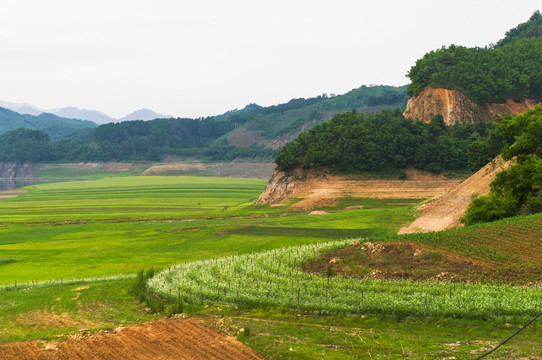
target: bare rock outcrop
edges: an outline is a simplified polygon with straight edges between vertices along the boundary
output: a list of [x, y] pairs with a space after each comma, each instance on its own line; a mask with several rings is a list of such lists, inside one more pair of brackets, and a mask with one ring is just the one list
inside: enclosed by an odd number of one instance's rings
[[295, 190], [297, 183], [294, 176], [286, 173], [279, 170], [275, 170], [272, 176], [266, 186], [264, 191], [259, 197], [255, 204], [264, 204], [275, 205], [280, 203], [291, 195]]
[[411, 119], [429, 123], [435, 115], [440, 114], [444, 117], [444, 122], [449, 125], [454, 124], [459, 121], [464, 122], [477, 122], [486, 121], [502, 116], [506, 114], [515, 115], [521, 114], [537, 105], [536, 101], [528, 99], [520, 102], [516, 102], [510, 99], [506, 103], [500, 104], [487, 104], [483, 105], [476, 103], [470, 99], [460, 91], [441, 88], [426, 88], [417, 96], [411, 97], [408, 101], [404, 116]]
[[33, 175], [33, 169], [32, 165], [24, 163], [0, 163], [0, 179], [18, 179], [31, 178]]

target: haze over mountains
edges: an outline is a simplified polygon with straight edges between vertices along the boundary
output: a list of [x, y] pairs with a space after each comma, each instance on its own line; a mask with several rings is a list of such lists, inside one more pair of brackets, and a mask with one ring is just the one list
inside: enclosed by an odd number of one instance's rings
[[80, 109], [76, 107], [69, 106], [58, 109], [41, 109], [30, 104], [9, 102], [0, 100], [0, 107], [2, 107], [16, 112], [20, 114], [38, 116], [44, 113], [49, 113], [60, 117], [74, 119], [91, 121], [98, 124], [104, 124], [114, 122], [118, 122], [134, 120], [152, 120], [158, 118], [171, 118], [171, 115], [160, 114], [146, 108], [135, 111], [121, 118], [114, 118], [102, 112], [96, 110]]

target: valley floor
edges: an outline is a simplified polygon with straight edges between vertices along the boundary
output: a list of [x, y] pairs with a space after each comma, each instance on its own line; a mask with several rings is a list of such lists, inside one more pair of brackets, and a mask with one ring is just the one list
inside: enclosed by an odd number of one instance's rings
[[[491, 226], [477, 226], [441, 233], [396, 237], [396, 230], [411, 221], [416, 200], [400, 199], [338, 198], [310, 217], [310, 210], [252, 204], [265, 185], [261, 180], [196, 177], [127, 176], [100, 180], [38, 185], [29, 188], [27, 193], [0, 201], [0, 342], [0, 359], [44, 359], [91, 358], [138, 359], [139, 352], [148, 358], [175, 359], [193, 353], [204, 358], [224, 358], [323, 359], [362, 359], [367, 358], [430, 359], [474, 358], [497, 344], [521, 326], [542, 301], [535, 288], [495, 284], [495, 289], [507, 291], [522, 302], [495, 301], [495, 294], [482, 295], [474, 301], [453, 302], [455, 283], [427, 283], [428, 303], [419, 302], [417, 315], [408, 314], [405, 310], [386, 310], [405, 290], [386, 279], [350, 279], [346, 282], [378, 294], [395, 286], [386, 298], [364, 308], [354, 303], [352, 309], [336, 311], [320, 305], [305, 309], [294, 306], [246, 305], [213, 300], [215, 292], [200, 294], [195, 286], [185, 294], [183, 315], [171, 315], [172, 303], [154, 313], [151, 305], [138, 302], [131, 292], [133, 274], [143, 267], [165, 268], [169, 266], [231, 256], [238, 260], [244, 256], [289, 246], [299, 247], [334, 240], [362, 238], [361, 242], [417, 243], [433, 263], [443, 259], [430, 251], [458, 254], [464, 260], [487, 265], [496, 276], [490, 281], [499, 282], [511, 274], [525, 274], [524, 282], [532, 282], [542, 253], [540, 217], [534, 216], [503, 221]], [[535, 323], [490, 359], [542, 359], [542, 324]], [[340, 267], [328, 266], [331, 259], [325, 259], [309, 278], [324, 282], [341, 283]], [[447, 316], [445, 307], [460, 315], [463, 307], [455, 305], [467, 305], [473, 313], [468, 316]], [[212, 260], [207, 272], [226, 282], [227, 276], [211, 266], [220, 260]], [[382, 272], [395, 272], [383, 266], [388, 254], [385, 250], [377, 260]], [[411, 254], [409, 249], [398, 247], [389, 259]], [[346, 255], [339, 254], [344, 264], [357, 268]], [[95, 276], [120, 274], [118, 278], [100, 279]], [[485, 305], [499, 310], [494, 314], [484, 312]], [[373, 270], [361, 267], [362, 277]], [[232, 271], [251, 272], [247, 266]], [[53, 284], [35, 282], [54, 279]], [[192, 296], [204, 302], [189, 301]], [[264, 278], [259, 269], [255, 276]]]

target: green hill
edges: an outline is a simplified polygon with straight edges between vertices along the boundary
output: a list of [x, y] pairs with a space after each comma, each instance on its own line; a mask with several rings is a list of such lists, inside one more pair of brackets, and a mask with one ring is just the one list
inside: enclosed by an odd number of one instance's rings
[[410, 96], [417, 96], [425, 87], [438, 87], [460, 91], [474, 101], [481, 104], [490, 103], [503, 103], [510, 99], [517, 101], [528, 99], [542, 100], [542, 31], [542, 15], [537, 10], [528, 21], [507, 32], [505, 37], [495, 45], [482, 48], [470, 48], [453, 45], [428, 53], [413, 66], [407, 75], [412, 82], [407, 91]]
[[59, 117], [55, 115], [47, 113], [44, 113], [38, 116], [28, 115], [23, 115], [13, 111], [0, 107], [0, 134], [3, 134], [11, 130], [22, 128], [36, 130], [40, 130], [46, 133], [50, 136], [51, 140], [55, 141], [67, 136], [79, 130], [84, 129], [93, 128], [98, 125], [90, 121], [86, 121]]
[[[251, 104], [240, 110], [233, 110], [221, 115], [194, 119], [187, 118], [128, 121], [97, 126], [93, 122], [61, 118], [51, 114], [43, 114], [39, 116], [23, 115], [4, 109], [0, 109], [0, 122], [5, 124], [0, 134], [0, 159], [8, 160], [49, 162], [54, 161], [110, 161], [159, 160], [167, 155], [216, 160], [232, 160], [236, 158], [264, 158], [269, 161], [276, 155], [277, 149], [303, 132], [331, 118], [334, 114], [352, 110], [371, 112], [386, 108], [404, 108], [407, 100], [406, 87], [378, 86], [362, 86], [343, 95], [323, 95], [312, 98], [293, 99], [286, 103], [267, 107]], [[47, 153], [33, 154], [12, 150], [37, 140], [48, 149]], [[48, 134], [51, 141], [40, 135], [32, 132], [3, 133], [19, 128], [40, 130]]]
[[[236, 129], [228, 134], [221, 143], [237, 146], [259, 145], [267, 147], [277, 148], [292, 140], [302, 132], [309, 130], [316, 125], [328, 120], [335, 114], [353, 110], [373, 112], [386, 108], [397, 108], [404, 109], [408, 98], [406, 94], [406, 86], [399, 87], [387, 86], [361, 86], [342, 95], [329, 95], [325, 94], [317, 97], [305, 99], [292, 99], [288, 103], [267, 107], [251, 104], [241, 110], [222, 116], [236, 124]], [[238, 139], [249, 138], [248, 142]]]

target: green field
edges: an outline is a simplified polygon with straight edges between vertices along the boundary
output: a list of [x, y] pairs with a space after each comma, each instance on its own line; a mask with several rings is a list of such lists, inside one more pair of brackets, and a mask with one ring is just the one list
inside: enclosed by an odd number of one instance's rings
[[[326, 210], [328, 214], [308, 216], [308, 211], [292, 211], [287, 208], [251, 205], [266, 185], [263, 180], [200, 177], [137, 177], [129, 176], [31, 186], [26, 194], [0, 202], [0, 343], [18, 340], [51, 339], [61, 334], [77, 333], [82, 328], [90, 332], [152, 320], [168, 315], [172, 305], [159, 314], [150, 314], [146, 304], [139, 303], [129, 291], [135, 273], [143, 268], [166, 269], [174, 265], [175, 272], [167, 270], [153, 280], [156, 292], [173, 302], [182, 297], [185, 313], [205, 318], [212, 323], [219, 319], [218, 328], [235, 336], [240, 327], [251, 329], [251, 334], [239, 339], [271, 358], [303, 359], [308, 358], [336, 359], [379, 358], [469, 358], [482, 353], [509, 335], [542, 306], [539, 289], [496, 284], [465, 284], [356, 279], [341, 276], [310, 274], [299, 271], [300, 261], [308, 261], [320, 253], [312, 245], [344, 239], [324, 246], [335, 248], [356, 238], [366, 238], [371, 241], [414, 242], [492, 264], [505, 273], [513, 265], [524, 271], [535, 269], [540, 258], [540, 215], [436, 234], [395, 237], [397, 229], [412, 219], [414, 203], [396, 200], [344, 199]], [[542, 327], [535, 323], [491, 359], [515, 359], [542, 353], [540, 342]], [[537, 247], [526, 256], [516, 248], [520, 245]], [[363, 209], [344, 211], [345, 206], [363, 205]]]
[[403, 203], [358, 200], [358, 204], [367, 204], [366, 209], [350, 211], [330, 210], [330, 214], [319, 216], [307, 216], [307, 212], [294, 212], [279, 208], [252, 205], [267, 183], [263, 180], [201, 177], [120, 177], [98, 180], [45, 184], [29, 187], [27, 194], [0, 202], [0, 285], [55, 279], [62, 279], [133, 273], [145, 266], [158, 268], [182, 262], [271, 249], [291, 245], [381, 234], [389, 235], [411, 216], [410, 205]]
[[71, 164], [49, 164], [35, 165], [34, 177], [38, 179], [67, 180], [93, 180], [111, 177], [123, 177], [140, 174], [148, 168], [152, 164], [148, 163], [142, 162], [140, 163], [93, 163]]

